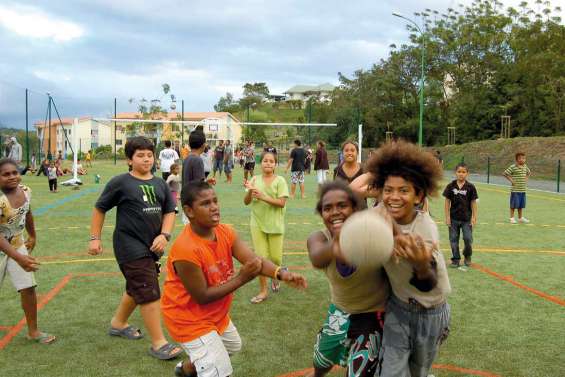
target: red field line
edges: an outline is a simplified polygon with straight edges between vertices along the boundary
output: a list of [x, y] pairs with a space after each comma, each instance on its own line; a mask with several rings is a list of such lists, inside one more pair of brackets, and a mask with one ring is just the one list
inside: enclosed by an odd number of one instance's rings
[[[72, 274], [67, 274], [39, 301], [37, 307], [38, 311], [40, 310], [52, 299], [67, 285], [72, 278]], [[6, 347], [11, 341], [22, 329], [26, 324], [25, 316], [13, 327], [10, 330], [4, 337], [0, 339], [0, 350]]]
[[[100, 276], [110, 276], [119, 275], [119, 272], [98, 272], [96, 273], [88, 273], [74, 274], [70, 273], [64, 276], [47, 294], [38, 296], [38, 301], [37, 310], [39, 311], [61, 291], [73, 278], [81, 277]], [[25, 316], [15, 326], [9, 327], [0, 327], [0, 330], [5, 329], [9, 330], [7, 334], [4, 337], [0, 338], [0, 350], [6, 347], [12, 340], [22, 329], [26, 324]]]
[[[477, 370], [464, 368], [452, 365], [444, 364], [435, 364], [431, 367], [434, 369], [439, 369], [446, 370], [459, 373], [473, 376], [486, 377], [501, 377], [501, 376], [492, 372], [488, 371]], [[291, 372], [277, 376], [278, 377], [303, 377], [307, 375], [307, 373], [314, 371], [312, 368], [307, 368], [305, 369]], [[335, 367], [331, 370], [336, 371], [344, 368]]]
[[553, 296], [543, 292], [527, 286], [514, 280], [512, 276], [504, 276], [481, 265], [476, 263], [473, 263], [472, 267], [480, 271], [490, 275], [500, 280], [505, 281], [521, 289], [536, 295], [544, 299], [557, 304], [561, 306], [565, 306], [565, 300], [555, 296]]

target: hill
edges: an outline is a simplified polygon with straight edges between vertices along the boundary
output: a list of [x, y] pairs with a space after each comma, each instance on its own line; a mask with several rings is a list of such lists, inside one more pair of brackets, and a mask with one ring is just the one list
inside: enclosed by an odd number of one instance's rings
[[434, 148], [436, 150], [440, 150], [444, 160], [445, 169], [453, 169], [457, 163], [462, 160], [469, 165], [472, 173], [486, 173], [490, 162], [490, 173], [496, 175], [501, 175], [505, 168], [513, 162], [515, 153], [519, 151], [526, 153], [527, 157], [527, 163], [536, 178], [555, 179], [557, 171], [558, 160], [565, 164], [565, 137], [517, 137], [519, 138], [480, 141], [471, 143]]
[[[288, 108], [282, 103], [265, 103], [258, 105], [255, 109], [251, 109], [249, 116], [249, 120], [252, 122], [289, 122], [287, 123], [305, 122], [305, 115], [303, 109], [292, 109]], [[248, 118], [247, 109], [235, 112], [233, 115], [242, 121], [247, 121]]]

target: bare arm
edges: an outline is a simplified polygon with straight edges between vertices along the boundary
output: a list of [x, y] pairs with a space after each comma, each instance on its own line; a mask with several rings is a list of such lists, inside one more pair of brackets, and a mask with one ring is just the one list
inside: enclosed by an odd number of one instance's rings
[[286, 197], [280, 198], [272, 198], [269, 196], [259, 191], [253, 191], [252, 194], [254, 197], [260, 200], [264, 201], [264, 202], [276, 207], [283, 208], [285, 207], [287, 198]]
[[244, 266], [237, 275], [225, 283], [218, 286], [208, 286], [205, 276], [200, 267], [193, 263], [186, 261], [177, 261], [173, 263], [176, 272], [188, 293], [195, 299], [198, 304], [202, 305], [214, 302], [233, 292], [246, 283], [254, 278], [256, 274], [247, 272], [258, 272], [260, 268], [260, 263], [255, 262], [253, 266], [244, 272]]
[[471, 203], [472, 214], [471, 221], [472, 226], [475, 226], [477, 221], [478, 213], [478, 207], [476, 199], [475, 201], [474, 199]]
[[29, 272], [38, 270], [40, 264], [35, 258], [28, 255], [24, 255], [18, 252], [10, 243], [6, 238], [0, 236], [0, 251], [4, 252], [7, 256], [17, 262], [24, 270]]
[[27, 212], [25, 222], [25, 227], [28, 235], [28, 239], [25, 241], [25, 245], [28, 252], [29, 254], [33, 250], [36, 244], [36, 235], [33, 217], [31, 209]]
[[358, 177], [349, 185], [352, 190], [357, 194], [365, 198], [371, 197], [374, 198], [379, 198], [379, 191], [374, 189], [369, 189], [369, 185], [374, 179], [374, 175], [371, 173], [364, 173]]
[[293, 273], [288, 271], [279, 271], [276, 277], [275, 273], [279, 267], [267, 259], [258, 257], [249, 247], [249, 246], [239, 238], [235, 240], [232, 248], [233, 256], [241, 263], [245, 266], [249, 263], [259, 259], [261, 263], [261, 268], [258, 274], [268, 277], [274, 278], [285, 282], [295, 288], [304, 289], [307, 285], [306, 280], [302, 275]]
[[314, 267], [319, 269], [324, 268], [330, 264], [334, 258], [333, 246], [333, 242], [329, 242], [321, 231], [316, 231], [309, 236], [307, 243], [308, 254], [311, 262]]
[[508, 174], [504, 173], [503, 176], [513, 185], [514, 183], [512, 177]]
[[294, 159], [290, 158], [289, 159], [287, 163], [287, 165], [285, 169], [285, 172], [288, 172], [289, 169], [292, 164], [293, 160]]
[[450, 214], [450, 210], [451, 202], [449, 199], [445, 198], [444, 213], [445, 211], [445, 222], [447, 226], [449, 226], [451, 225]]
[[93, 211], [90, 230], [90, 234], [92, 238], [97, 238], [89, 242], [89, 249], [88, 253], [91, 255], [97, 255], [103, 252], [101, 241], [101, 234], [103, 225], [105, 218], [105, 212], [104, 212], [97, 208], [94, 208]]
[[162, 234], [166, 233], [170, 235], [174, 227], [175, 215], [174, 211], [169, 213], [166, 213], [163, 217], [161, 231], [162, 233], [158, 235], [153, 241], [152, 245], [150, 248], [151, 251], [160, 257], [164, 252], [166, 245], [167, 247], [168, 242], [167, 238]]

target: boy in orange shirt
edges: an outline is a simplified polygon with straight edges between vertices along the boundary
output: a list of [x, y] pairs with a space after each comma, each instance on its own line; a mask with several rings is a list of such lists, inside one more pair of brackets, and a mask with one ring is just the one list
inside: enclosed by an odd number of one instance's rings
[[[188, 362], [180, 362], [175, 369], [176, 376], [185, 377], [226, 377], [234, 374], [229, 355], [239, 351], [241, 347], [241, 339], [229, 316], [229, 312], [233, 297], [233, 292], [259, 275], [271, 277], [284, 281], [297, 288], [306, 288], [306, 281], [303, 276], [289, 272], [266, 259], [256, 256], [231, 227], [220, 223], [220, 211], [217, 197], [211, 186], [205, 182], [191, 182], [183, 187], [181, 198], [184, 212], [190, 220], [172, 246], [167, 263], [167, 277], [164, 285], [161, 307], [165, 324], [172, 338], [178, 341], [190, 358]], [[237, 259], [242, 265], [237, 274], [234, 268], [232, 257]]]

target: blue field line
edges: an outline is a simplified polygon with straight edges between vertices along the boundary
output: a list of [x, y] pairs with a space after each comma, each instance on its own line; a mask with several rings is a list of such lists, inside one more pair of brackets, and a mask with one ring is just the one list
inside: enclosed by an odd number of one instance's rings
[[96, 192], [102, 190], [105, 186], [100, 186], [96, 187], [92, 187], [81, 191], [77, 193], [56, 201], [55, 202], [33, 210], [33, 216], [40, 216], [46, 213], [50, 210], [58, 207], [62, 205], [80, 198], [91, 193]]

